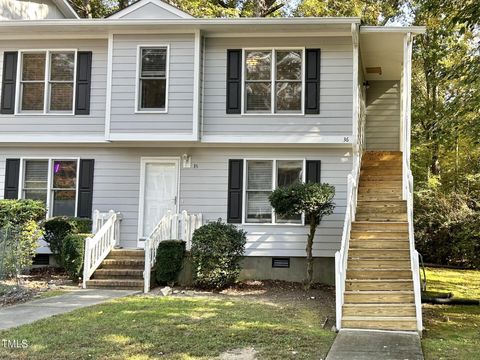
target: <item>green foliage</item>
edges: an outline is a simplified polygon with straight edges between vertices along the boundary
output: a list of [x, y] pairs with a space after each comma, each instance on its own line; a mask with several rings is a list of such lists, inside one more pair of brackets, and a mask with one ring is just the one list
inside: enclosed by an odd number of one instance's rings
[[79, 218], [62, 216], [60, 217], [56, 217], [46, 220], [44, 225], [45, 231], [44, 239], [49, 245], [52, 252], [63, 265], [63, 260], [60, 256], [63, 240], [68, 234], [87, 233], [91, 232], [92, 224], [91, 219], [85, 218]]
[[193, 267], [193, 279], [196, 286], [203, 288], [221, 289], [233, 284], [237, 279], [241, 269], [240, 262], [244, 252], [246, 241], [246, 232], [237, 228], [233, 225], [223, 223], [220, 220], [204, 225], [195, 231], [192, 240], [191, 252]]
[[480, 221], [480, 208], [478, 203], [474, 202], [467, 196], [454, 193], [444, 194], [436, 188], [419, 191], [415, 195], [415, 207], [414, 218], [416, 247], [423, 256], [426, 262], [447, 265], [454, 265], [473, 268], [480, 268]]
[[81, 275], [83, 270], [83, 266], [85, 243], [85, 238], [93, 236], [90, 234], [67, 234], [63, 240], [61, 248], [61, 257], [66, 271], [69, 276], [72, 280], [77, 280]]
[[46, 209], [43, 202], [28, 199], [22, 200], [0, 200], [0, 228], [10, 225], [20, 225], [32, 220], [35, 221], [40, 221], [46, 215]]
[[313, 242], [316, 230], [323, 217], [332, 214], [335, 207], [333, 200], [335, 193], [335, 188], [327, 183], [322, 184], [316, 183], [296, 183], [287, 187], [280, 187], [273, 191], [269, 197], [270, 202], [277, 215], [284, 216], [290, 216], [304, 213], [310, 228], [307, 240], [306, 253], [307, 251], [307, 268], [306, 287], [310, 288], [313, 281]]
[[186, 242], [179, 240], [168, 240], [160, 242], [160, 243], [157, 249], [155, 275], [156, 280], [159, 285], [172, 284], [176, 281], [179, 273], [182, 268], [185, 252]]

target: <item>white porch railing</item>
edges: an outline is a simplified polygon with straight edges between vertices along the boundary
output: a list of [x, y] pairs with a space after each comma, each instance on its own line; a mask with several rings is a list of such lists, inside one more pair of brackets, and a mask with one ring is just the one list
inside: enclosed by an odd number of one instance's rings
[[202, 214], [188, 214], [186, 210], [180, 214], [176, 213], [172, 213], [169, 211], [159, 222], [145, 241], [145, 265], [143, 277], [144, 277], [144, 292], [147, 293], [150, 289], [150, 284], [151, 270], [155, 264], [156, 258], [156, 251], [161, 241], [170, 240], [182, 240], [186, 242], [186, 249], [190, 251], [192, 237], [195, 230], [201, 226], [203, 221]]
[[120, 227], [119, 227], [121, 218], [120, 214], [112, 210], [107, 213], [101, 213], [95, 209], [93, 223], [93, 230], [94, 234], [93, 238], [88, 237], [85, 241], [84, 267], [83, 276], [83, 288], [86, 288], [86, 283], [90, 278], [119, 240], [120, 234]]

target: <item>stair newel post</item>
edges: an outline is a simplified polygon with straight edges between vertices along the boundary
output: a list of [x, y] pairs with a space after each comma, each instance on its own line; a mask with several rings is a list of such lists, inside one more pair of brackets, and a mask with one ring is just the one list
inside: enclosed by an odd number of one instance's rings
[[101, 227], [99, 222], [100, 220], [100, 211], [98, 210], [94, 210], [93, 216], [92, 227], [92, 233], [95, 234], [100, 228]]
[[343, 273], [341, 257], [340, 256], [340, 252], [337, 251], [335, 254], [335, 267], [337, 275], [335, 278], [336, 296], [336, 329], [338, 332], [341, 328], [342, 311], [343, 301]]
[[151, 239], [150, 237], [146, 240], [145, 245], [145, 253], [144, 274], [144, 293], [148, 293], [150, 288], [150, 284], [151, 268], [150, 264], [151, 262]]
[[85, 245], [84, 266], [82, 284], [82, 288], [86, 289], [86, 283], [89, 278], [89, 272], [91, 261], [91, 239], [92, 238], [88, 237], [85, 240]]

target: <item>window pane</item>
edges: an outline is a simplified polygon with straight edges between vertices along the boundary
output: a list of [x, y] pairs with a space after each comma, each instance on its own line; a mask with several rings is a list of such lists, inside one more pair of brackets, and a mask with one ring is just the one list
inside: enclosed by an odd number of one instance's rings
[[301, 83], [283, 82], [276, 84], [276, 111], [294, 111], [298, 112], [301, 111], [301, 93], [302, 87]]
[[50, 74], [50, 80], [55, 81], [73, 81], [74, 77], [74, 66], [75, 58], [74, 53], [51, 53]]
[[247, 194], [247, 214], [246, 216], [247, 222], [270, 222], [272, 214], [272, 209], [268, 198], [271, 192], [256, 192], [248, 191]]
[[58, 191], [53, 191], [53, 207], [52, 216], [75, 216], [75, 200], [76, 194], [75, 190], [62, 190]]
[[271, 56], [272, 56], [270, 51], [245, 51], [246, 71], [246, 80], [270, 80], [271, 76]]
[[164, 109], [166, 100], [166, 80], [162, 79], [141, 79], [141, 109]]
[[273, 163], [272, 161], [254, 160], [248, 160], [247, 163], [247, 190], [272, 190], [272, 171]]
[[45, 53], [39, 53], [34, 54], [23, 54], [22, 67], [23, 65], [22, 74], [22, 80], [29, 81], [41, 80], [45, 80], [45, 57], [46, 57]]
[[277, 187], [283, 187], [291, 185], [297, 182], [301, 182], [302, 178], [303, 162], [295, 160], [290, 161], [288, 160], [278, 160], [277, 163]]
[[301, 51], [276, 51], [276, 63], [277, 70], [276, 80], [302, 80], [302, 55]]
[[24, 194], [23, 198], [26, 199], [38, 200], [44, 202], [46, 205], [47, 197], [47, 189], [43, 190], [24, 190]]
[[142, 56], [141, 77], [166, 77], [166, 55], [167, 51], [166, 48], [146, 48], [141, 50], [142, 52]]
[[47, 189], [48, 177], [48, 160], [27, 160], [24, 164], [25, 168], [24, 182], [23, 189]]
[[44, 83], [22, 83], [22, 101], [21, 110], [43, 110], [44, 104]]
[[53, 188], [74, 189], [76, 186], [76, 179], [77, 161], [61, 161], [55, 160], [53, 166]]
[[245, 89], [247, 102], [246, 105], [246, 111], [257, 111], [271, 112], [271, 83], [247, 83]]
[[71, 111], [73, 104], [73, 83], [50, 83], [50, 110], [55, 111]]

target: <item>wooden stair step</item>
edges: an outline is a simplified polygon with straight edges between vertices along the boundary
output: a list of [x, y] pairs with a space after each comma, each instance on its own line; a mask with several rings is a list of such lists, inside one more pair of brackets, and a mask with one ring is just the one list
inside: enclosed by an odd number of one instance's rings
[[360, 239], [358, 240], [354, 239], [350, 239], [350, 249], [359, 250], [384, 250], [388, 249], [405, 250], [409, 251], [410, 246], [408, 240], [402, 239]]
[[361, 181], [364, 180], [373, 182], [380, 181], [401, 181], [403, 175], [399, 174], [392, 174], [388, 175], [382, 174], [368, 174], [368, 172], [364, 172], [361, 176]]
[[347, 280], [358, 279], [367, 279], [371, 280], [376, 279], [408, 279], [412, 278], [411, 269], [403, 268], [405, 269], [382, 269], [348, 268], [347, 266], [347, 271], [346, 276]]
[[357, 208], [362, 207], [367, 208], [371, 208], [379, 210], [381, 210], [393, 208], [397, 208], [406, 209], [407, 204], [407, 200], [393, 201], [368, 201], [362, 200], [357, 202]]
[[343, 316], [356, 316], [379, 317], [416, 317], [416, 309], [414, 304], [344, 304], [343, 307]]
[[93, 277], [94, 279], [125, 278], [132, 278], [143, 279], [143, 269], [110, 269], [100, 268], [95, 271]]
[[414, 303], [414, 296], [413, 291], [345, 291], [344, 296], [344, 302], [349, 304], [356, 303], [368, 303], [372, 304], [385, 303]]
[[352, 223], [352, 230], [366, 230], [397, 231], [401, 231], [408, 232], [408, 222], [394, 222], [386, 224], [383, 222], [368, 222], [356, 221]]
[[410, 258], [402, 259], [362, 259], [348, 258], [348, 267], [356, 268], [357, 269], [361, 268], [376, 269], [395, 269], [410, 268]]
[[124, 268], [122, 269], [129, 268], [142, 268], [143, 270], [144, 264], [144, 259], [132, 259], [116, 258], [113, 258], [109, 259], [105, 259], [102, 263], [101, 267], [104, 268], [114, 268], [118, 269]]
[[407, 220], [407, 214], [405, 213], [398, 213], [400, 214], [392, 213], [387, 213], [383, 214], [375, 213], [363, 213], [361, 212], [356, 214], [356, 219], [363, 221], [383, 221], [387, 222], [391, 221], [395, 222], [398, 221]]
[[401, 167], [397, 168], [389, 168], [385, 169], [381, 167], [376, 167], [374, 168], [369, 168], [367, 169], [361, 168], [360, 173], [360, 178], [365, 175], [389, 175], [402, 176], [402, 169]]
[[405, 249], [360, 249], [350, 248], [348, 251], [348, 255], [350, 258], [373, 259], [377, 258], [388, 259], [409, 259], [410, 251]]
[[87, 288], [104, 288], [125, 289], [143, 289], [143, 280], [133, 279], [94, 279], [90, 280], [87, 280]]
[[352, 230], [350, 234], [350, 238], [354, 240], [357, 239], [361, 240], [364, 239], [380, 239], [378, 240], [385, 239], [402, 239], [408, 240], [408, 231], [399, 231], [377, 230]]
[[401, 200], [402, 196], [401, 192], [397, 194], [375, 194], [371, 193], [363, 194], [358, 194], [358, 200], [377, 201], [394, 201]]
[[402, 159], [402, 153], [401, 151], [397, 151], [381, 150], [375, 151], [371, 150], [373, 151], [367, 151], [363, 154], [362, 159]]
[[413, 283], [412, 279], [384, 279], [380, 280], [362, 279], [346, 279], [345, 289], [349, 291], [385, 291], [408, 290], [413, 290]]
[[359, 195], [368, 195], [373, 194], [377, 196], [378, 195], [396, 195], [400, 194], [401, 195], [402, 190], [400, 186], [398, 187], [382, 187], [384, 188], [369, 186], [371, 187], [359, 187]]
[[393, 330], [402, 331], [417, 331], [416, 317], [378, 317], [356, 316], [344, 316], [342, 319], [342, 328], [361, 329]]

